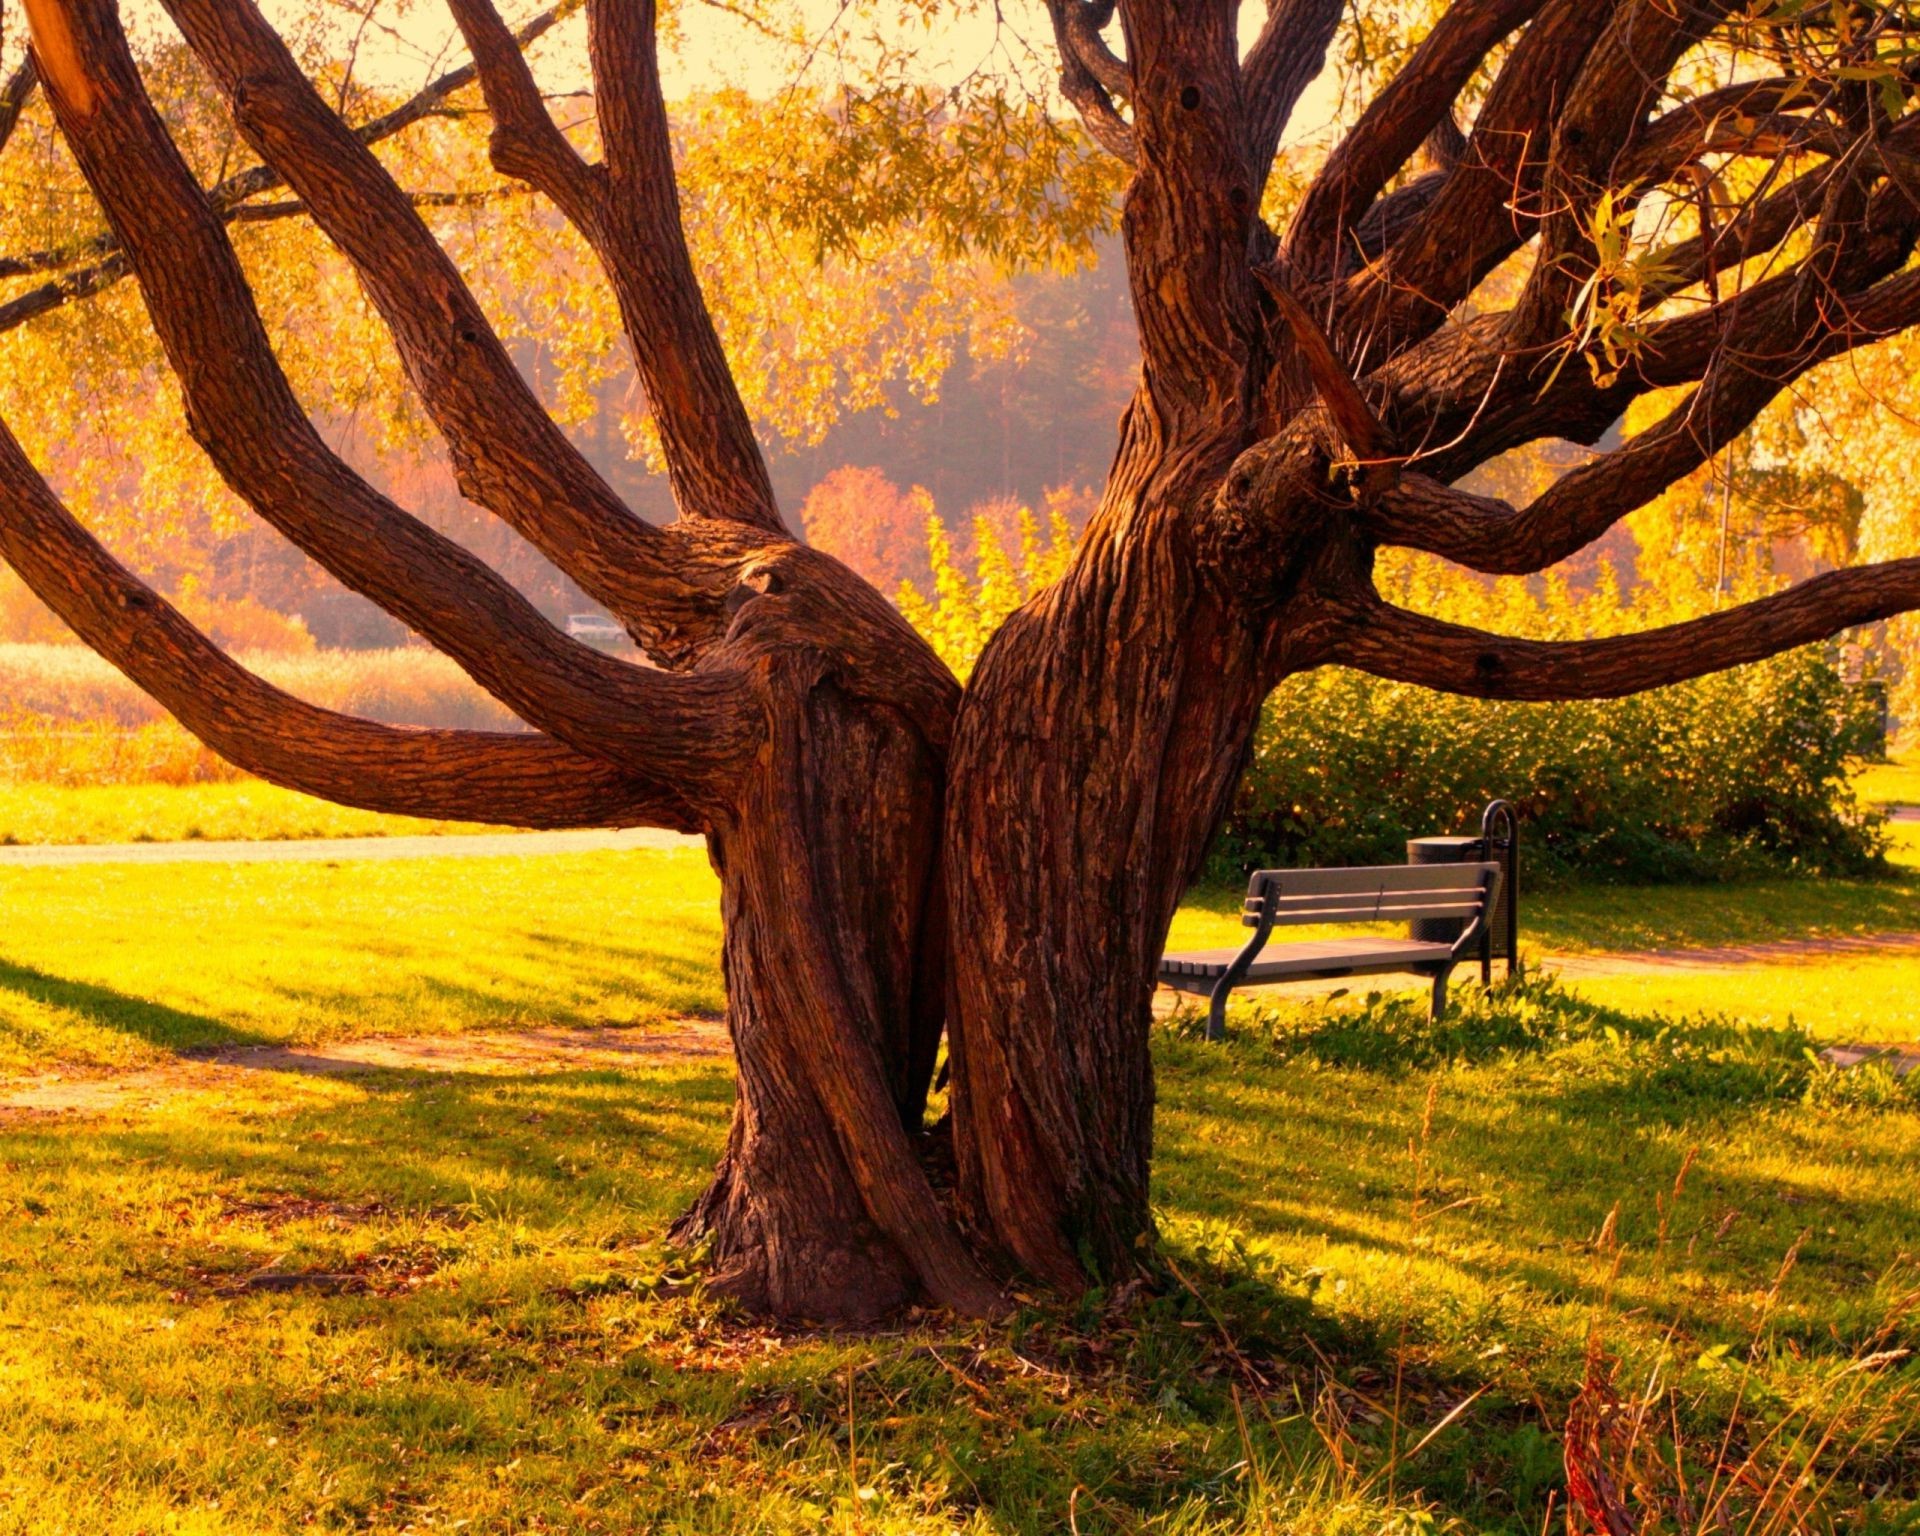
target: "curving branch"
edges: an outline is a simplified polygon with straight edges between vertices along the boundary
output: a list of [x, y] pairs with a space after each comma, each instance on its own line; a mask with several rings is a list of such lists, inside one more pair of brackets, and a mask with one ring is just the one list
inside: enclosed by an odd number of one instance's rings
[[498, 515], [656, 649], [668, 654], [683, 631], [707, 636], [716, 624], [719, 592], [696, 584], [682, 573], [683, 554], [671, 540], [631, 513], [542, 408], [447, 256], [378, 159], [329, 108], [251, 0], [167, 0], [168, 12], [223, 93], [245, 138], [308, 206], [317, 225], [351, 262], [394, 339], [406, 369], [448, 447], [463, 493]]
[[[1555, 112], [1585, 64], [1608, 21], [1610, 7], [1587, 0], [1546, 0], [1522, 33], [1494, 79], [1461, 159], [1420, 217], [1378, 259], [1345, 283], [1336, 335], [1360, 371], [1379, 365], [1432, 333], [1487, 274], [1534, 233]], [[1422, 119], [1421, 133], [1436, 119]]]
[[[1689, 367], [1679, 327], [1686, 326], [1705, 361], [1703, 382], [1663, 419], [1620, 447], [1570, 471], [1525, 507], [1459, 490], [1420, 472], [1407, 473], [1362, 515], [1370, 533], [1382, 542], [1417, 548], [1494, 575], [1539, 571], [1575, 553], [1738, 437], [1784, 388], [1817, 364], [1898, 333], [1920, 320], [1920, 272], [1904, 272], [1847, 297], [1825, 293], [1810, 270], [1787, 274], [1724, 306], [1742, 339], [1734, 346], [1711, 334], [1706, 320], [1727, 321], [1727, 314], [1674, 323], [1672, 355], [1660, 361], [1668, 369]], [[1477, 460], [1514, 436], [1502, 421], [1488, 421], [1488, 437], [1473, 453]], [[1541, 434], [1565, 435], [1564, 420], [1550, 405], [1530, 416]], [[1618, 415], [1623, 396], [1607, 390], [1603, 410]], [[1880, 270], [1897, 270], [1903, 256], [1883, 252]], [[1662, 380], [1642, 377], [1627, 394], [1656, 386]], [[1446, 470], [1458, 473], [1469, 467], [1457, 459]]]
[[1756, 130], [1782, 132], [1790, 127], [1801, 132], [1813, 124], [1824, 101], [1806, 80], [1784, 75], [1732, 83], [1681, 102], [1637, 130], [1616, 163], [1616, 176], [1621, 185], [1663, 182], [1706, 155], [1719, 153], [1774, 152], [1770, 145], [1756, 138]]
[[1253, 199], [1259, 205], [1282, 137], [1303, 93], [1325, 66], [1326, 54], [1345, 8], [1345, 0], [1275, 0], [1259, 35], [1242, 64], [1242, 89], [1246, 106], [1249, 171], [1253, 179]]
[[[325, 446], [282, 373], [225, 232], [147, 99], [108, 0], [61, 0], [55, 11], [36, 6], [36, 24], [50, 13], [67, 26], [60, 69], [47, 70], [47, 85], [62, 132], [124, 245], [163, 347], [184, 391], [190, 429], [226, 479], [255, 510], [346, 584], [368, 596], [455, 658], [485, 688], [532, 724], [579, 747], [697, 785], [718, 785], [751, 748], [755, 728], [740, 685], [729, 674], [654, 674], [625, 664], [559, 634], [519, 592], [468, 550], [427, 528], [371, 489]], [[36, 31], [43, 70], [50, 53]]]
[[536, 827], [655, 825], [696, 832], [701, 823], [689, 801], [669, 787], [640, 779], [544, 736], [392, 727], [319, 708], [277, 689], [232, 660], [155, 592], [118, 564], [64, 508], [0, 421], [0, 555], [82, 639], [170, 711], [202, 741], [236, 766], [276, 784], [375, 811]]
[[[44, 248], [13, 257], [0, 257], [0, 281], [49, 272], [66, 272], [89, 266], [106, 266], [105, 256], [122, 250], [117, 236], [108, 232], [63, 246]], [[277, 222], [306, 215], [309, 210], [295, 198], [270, 202], [234, 204], [219, 210], [222, 221], [230, 225]], [[500, 200], [515, 189], [487, 189], [469, 192], [418, 191], [407, 194], [414, 208], [455, 208], [476, 207]], [[124, 263], [114, 265], [111, 270], [121, 276], [128, 271]]]
[[1115, 99], [1131, 94], [1131, 68], [1111, 52], [1100, 34], [1115, 10], [1113, 0], [1045, 0], [1061, 62], [1060, 90], [1095, 143], [1127, 164], [1135, 163], [1138, 147], [1135, 129], [1120, 111]]
[[494, 168], [529, 185], [548, 196], [577, 227], [590, 221], [599, 202], [601, 179], [582, 158], [551, 117], [521, 47], [490, 0], [449, 0], [449, 6], [474, 59], [474, 67], [494, 126], [489, 145]]
[[1633, 208], [1637, 194], [1619, 175], [1619, 163], [1683, 53], [1723, 19], [1737, 0], [1636, 0], [1621, 7], [1590, 54], [1553, 126], [1549, 157], [1542, 183], [1539, 252], [1509, 322], [1517, 344], [1547, 339], [1563, 328], [1567, 305], [1595, 266], [1589, 217], [1603, 195], [1612, 190], [1625, 214]]
[[[109, 229], [94, 237], [53, 250], [0, 259], [0, 277], [19, 277], [42, 271], [72, 269], [67, 277], [18, 296], [0, 307], [0, 332], [113, 285], [132, 270], [122, 258], [118, 237]], [[447, 99], [475, 83], [477, 72], [471, 63], [441, 75], [402, 104], [367, 121], [354, 130], [363, 143], [372, 146], [446, 110]], [[224, 215], [239, 216], [237, 211], [251, 199], [285, 186], [284, 180], [270, 167], [257, 164], [224, 179], [207, 190], [207, 201]], [[511, 34], [515, 45], [524, 49], [543, 36], [579, 2], [574, 0], [541, 13]], [[32, 69], [31, 56], [21, 72]], [[0, 132], [0, 148], [7, 136]]]
[[764, 459], [700, 287], [685, 240], [669, 124], [659, 79], [653, 4], [588, 4], [589, 44], [606, 164], [588, 166], [552, 122], [523, 57], [490, 0], [454, 0], [454, 13], [474, 56], [495, 128], [492, 149], [495, 167], [544, 191], [587, 239], [614, 289], [638, 374], [657, 425], [677, 506], [684, 518], [787, 539]]
[[1373, 594], [1349, 606], [1336, 624], [1340, 661], [1362, 671], [1447, 692], [1491, 699], [1549, 701], [1623, 696], [1756, 661], [1861, 625], [1920, 608], [1920, 558], [1908, 558], [1822, 574], [1780, 593], [1704, 617], [1628, 635], [1581, 641], [1534, 641], [1499, 635], [1445, 622], [1390, 605]]
[[0, 333], [4, 333], [69, 303], [84, 299], [115, 285], [133, 270], [124, 253], [119, 252], [103, 260], [65, 274], [0, 304]]
[[1369, 105], [1354, 128], [1331, 153], [1302, 200], [1286, 239], [1289, 258], [1295, 270], [1317, 277], [1331, 277], [1346, 261], [1347, 232], [1365, 217], [1388, 182], [1437, 128], [1454, 127], [1453, 105], [1489, 53], [1507, 36], [1543, 9], [1548, 0], [1497, 0], [1484, 4], [1453, 6], [1440, 18], [1402, 69]]

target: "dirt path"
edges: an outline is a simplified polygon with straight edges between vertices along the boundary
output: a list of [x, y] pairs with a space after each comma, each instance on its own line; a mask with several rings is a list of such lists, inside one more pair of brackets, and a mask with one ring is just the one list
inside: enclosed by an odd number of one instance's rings
[[[1523, 954], [1536, 966], [1575, 981], [1646, 975], [1729, 975], [1747, 967], [1826, 958], [1858, 958], [1874, 956], [1920, 956], [1920, 932], [1888, 932], [1870, 935], [1780, 940], [1738, 945], [1643, 951], [1533, 954], [1523, 945]], [[1269, 997], [1275, 1002], [1348, 992], [1424, 988], [1426, 983], [1417, 978], [1388, 975], [1295, 982], [1239, 989], [1235, 996]], [[1205, 1000], [1160, 988], [1155, 997], [1155, 1013], [1164, 1016], [1184, 1006], [1204, 1006]], [[1468, 965], [1455, 972], [1455, 982], [1478, 979], [1477, 965]]]
[[307, 1046], [248, 1046], [184, 1052], [172, 1061], [115, 1074], [54, 1073], [0, 1080], [0, 1124], [11, 1118], [96, 1114], [149, 1109], [190, 1094], [199, 1095], [244, 1086], [260, 1072], [332, 1077], [387, 1071], [501, 1075], [620, 1069], [638, 1064], [723, 1059], [730, 1050], [724, 1025], [716, 1020], [684, 1019], [659, 1029], [538, 1029], [516, 1032], [377, 1038]]
[[[142, 1111], [189, 1096], [245, 1086], [259, 1072], [325, 1077], [388, 1071], [460, 1074], [537, 1074], [625, 1068], [645, 1063], [725, 1059], [730, 1049], [724, 1025], [718, 1020], [684, 1019], [659, 1029], [536, 1029], [524, 1031], [379, 1038], [306, 1046], [252, 1046], [190, 1051], [164, 1063], [117, 1073], [50, 1073], [0, 1080], [0, 1125], [9, 1120]], [[1920, 955], [1920, 933], [1900, 932], [1856, 937], [1787, 940], [1714, 948], [1540, 956], [1538, 964], [1574, 980], [1652, 974], [1729, 974], [1759, 964], [1843, 956]], [[1920, 1065], [1920, 1046], [1836, 1046], [1823, 1053], [1843, 1066], [1875, 1056], [1903, 1072]], [[1393, 988], [1397, 978], [1385, 977], [1246, 989], [1253, 993], [1296, 998], [1364, 987]], [[1161, 988], [1155, 1010], [1163, 1015], [1193, 1001]]]
[[1920, 932], [1889, 932], [1870, 935], [1778, 940], [1728, 946], [1543, 956], [1540, 963], [1558, 973], [1573, 979], [1675, 973], [1705, 974], [1764, 964], [1835, 958], [1920, 955]]
[[584, 852], [695, 848], [702, 846], [700, 838], [652, 828], [633, 829], [294, 840], [156, 842], [124, 844], [31, 845], [0, 847], [0, 867], [47, 867], [123, 863], [146, 864], [178, 862], [236, 863], [305, 861], [316, 862], [428, 858], [530, 856]]

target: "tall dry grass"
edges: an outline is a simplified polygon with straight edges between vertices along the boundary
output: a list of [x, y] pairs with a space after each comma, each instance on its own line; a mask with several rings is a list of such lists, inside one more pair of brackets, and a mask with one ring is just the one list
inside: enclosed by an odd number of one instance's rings
[[[65, 784], [210, 782], [244, 777], [205, 749], [135, 685], [91, 651], [76, 645], [0, 644], [0, 781]], [[319, 706], [392, 724], [514, 730], [518, 719], [469, 680], [449, 658], [428, 650], [397, 649], [365, 652], [253, 653], [239, 657], [245, 665], [286, 691]]]

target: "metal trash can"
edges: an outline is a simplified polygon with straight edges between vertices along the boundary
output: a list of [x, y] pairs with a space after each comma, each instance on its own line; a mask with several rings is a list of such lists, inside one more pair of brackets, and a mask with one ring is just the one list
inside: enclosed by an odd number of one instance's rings
[[[1509, 976], [1520, 973], [1517, 948], [1518, 852], [1517, 823], [1510, 803], [1497, 799], [1485, 809], [1481, 836], [1441, 836], [1410, 839], [1407, 844], [1407, 861], [1410, 866], [1491, 861], [1501, 864], [1502, 876], [1494, 908], [1485, 921], [1478, 948], [1483, 982], [1491, 982], [1491, 961], [1505, 960]], [[1409, 921], [1409, 939], [1450, 944], [1457, 940], [1467, 920], [1456, 918], [1428, 918]]]

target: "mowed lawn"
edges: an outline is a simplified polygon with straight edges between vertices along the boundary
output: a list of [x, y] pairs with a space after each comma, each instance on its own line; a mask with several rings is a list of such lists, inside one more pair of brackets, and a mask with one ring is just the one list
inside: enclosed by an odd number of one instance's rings
[[186, 1047], [332, 1040], [365, 1035], [430, 1034], [539, 1025], [635, 1025], [721, 1011], [717, 887], [702, 849], [660, 852], [342, 862], [102, 864], [60, 868], [0, 868], [0, 1071], [138, 1064]]
[[[1170, 1262], [1158, 1291], [1032, 1305], [994, 1328], [915, 1317], [873, 1335], [768, 1330], [727, 1314], [660, 1235], [702, 1184], [723, 1142], [733, 1084], [723, 1061], [560, 1073], [313, 1075], [280, 1070], [83, 1119], [0, 1115], [0, 1532], [778, 1532], [1533, 1533], [1562, 1526], [1566, 1418], [1585, 1381], [1652, 1410], [1646, 1445], [1588, 1448], [1619, 1480], [1652, 1489], [1676, 1436], [1696, 1510], [1725, 1495], [1730, 1531], [1912, 1531], [1920, 1485], [1914, 1190], [1920, 1187], [1920, 1111], [1886, 1073], [1840, 1074], [1810, 1052], [1836, 1035], [1914, 1035], [1920, 961], [1850, 961], [1771, 964], [1712, 979], [1683, 1010], [1635, 996], [1641, 977], [1528, 986], [1485, 1000], [1470, 986], [1441, 1030], [1396, 1001], [1244, 1005], [1223, 1048], [1176, 1019], [1155, 1032], [1160, 1092], [1155, 1194]], [[714, 879], [699, 851], [354, 863], [0, 868], [0, 1070], [92, 1072], [165, 1060], [183, 1046], [570, 1023], [653, 1025], [719, 1007]], [[1530, 906], [1529, 940], [1560, 949], [1725, 943], [1919, 928], [1920, 845], [1888, 882], [1543, 895]], [[1181, 916], [1175, 942], [1234, 940], [1230, 893], [1202, 893]]]

